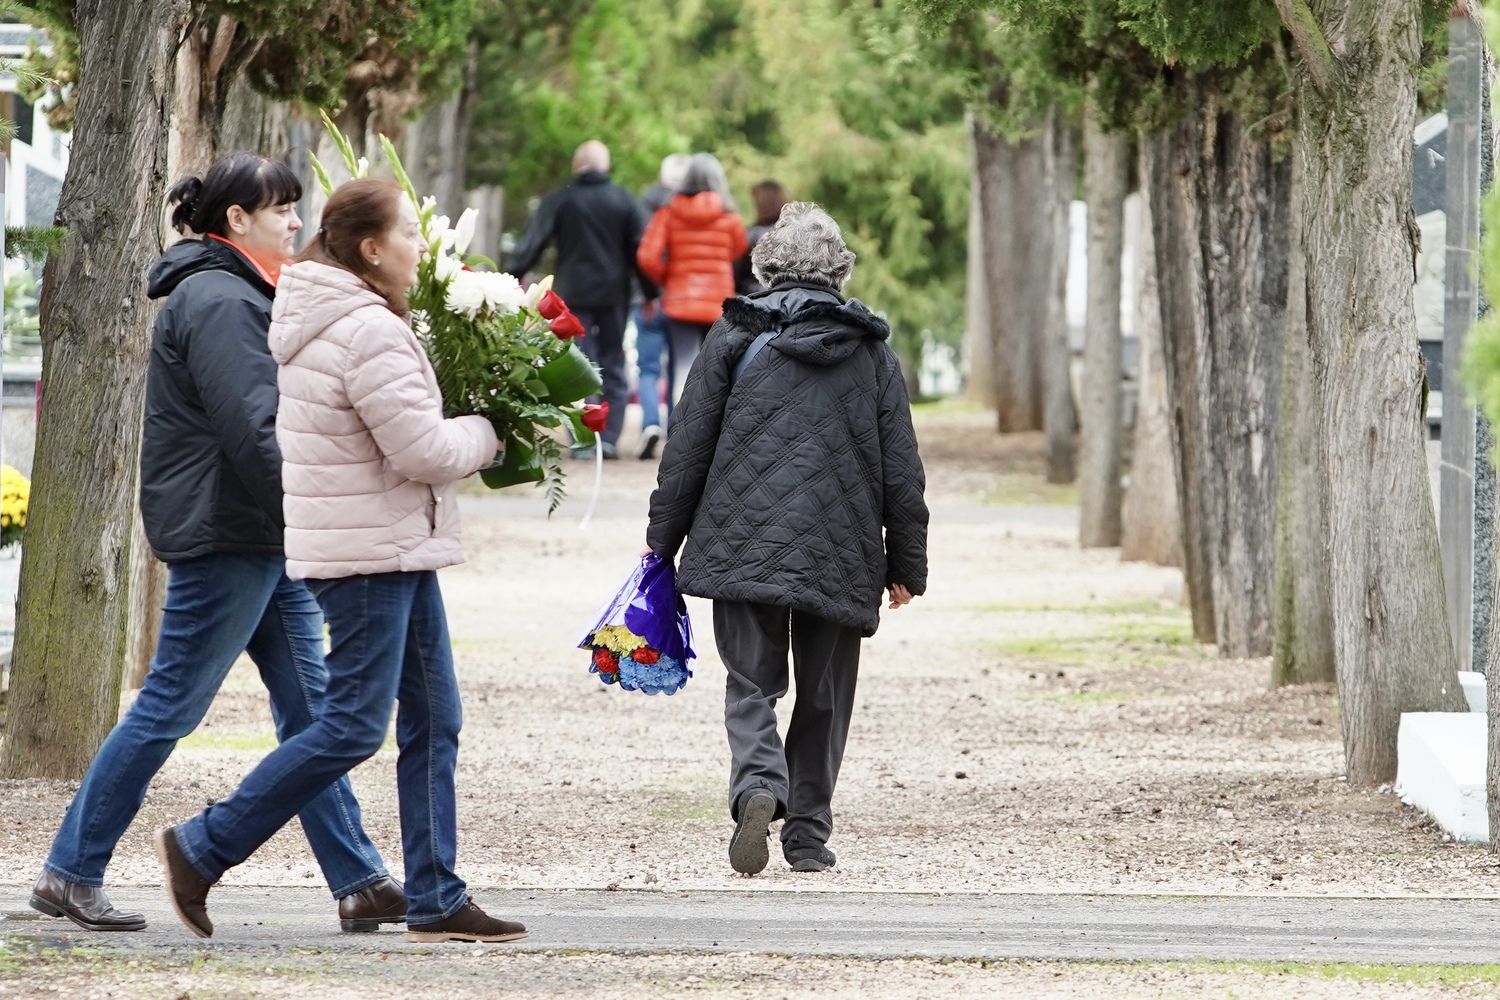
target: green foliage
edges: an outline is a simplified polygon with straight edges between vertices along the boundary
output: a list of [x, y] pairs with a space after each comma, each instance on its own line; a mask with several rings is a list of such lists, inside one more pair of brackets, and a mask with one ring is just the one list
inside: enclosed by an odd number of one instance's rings
[[765, 177], [776, 178], [796, 198], [820, 201], [840, 222], [859, 259], [849, 291], [889, 314], [899, 348], [910, 359], [925, 338], [957, 339], [960, 334], [966, 236], [968, 151], [962, 119], [971, 83], [942, 56], [944, 41], [922, 33], [902, 10], [843, 0], [573, 0], [531, 17], [495, 1], [480, 10], [480, 86], [469, 172], [473, 182], [505, 184], [509, 229], [524, 225], [529, 201], [568, 179], [572, 152], [583, 139], [599, 138], [612, 148], [615, 179], [636, 191], [654, 180], [662, 157], [673, 152], [712, 151], [725, 162], [742, 214], [754, 215], [748, 188]]
[[10, 258], [20, 258], [39, 263], [58, 249], [67, 232], [63, 227], [41, 227], [26, 226], [22, 227], [5, 227], [5, 257]]

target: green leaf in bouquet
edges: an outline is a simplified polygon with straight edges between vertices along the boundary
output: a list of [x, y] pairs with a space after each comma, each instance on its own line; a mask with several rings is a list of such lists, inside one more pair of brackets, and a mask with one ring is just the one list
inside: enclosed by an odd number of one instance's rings
[[523, 362], [516, 362], [512, 370], [507, 377], [507, 381], [511, 384], [519, 386], [533, 380], [536, 374], [536, 370]]
[[335, 144], [343, 158], [351, 178], [356, 175], [358, 167], [358, 159], [351, 144], [325, 109], [320, 109], [319, 114], [325, 129]]
[[590, 447], [596, 445], [596, 434], [583, 424], [583, 414], [581, 410], [566, 410], [565, 413], [571, 426], [574, 439], [577, 444], [582, 447]]
[[546, 476], [541, 454], [512, 435], [505, 438], [505, 457], [499, 466], [481, 471], [481, 479], [490, 489], [501, 489], [517, 485], [542, 482]]
[[324, 166], [315, 154], [309, 154], [312, 167], [317, 180], [325, 195], [331, 197], [334, 190], [334, 185]]
[[414, 204], [420, 205], [421, 201], [406, 171], [394, 146], [386, 136], [382, 134], [378, 138], [398, 184], [404, 189]]
[[602, 381], [598, 370], [575, 344], [570, 343], [562, 355], [542, 367], [538, 373], [539, 379], [546, 384], [549, 402], [560, 405], [573, 403], [602, 391]]
[[539, 378], [535, 379], [528, 379], [522, 385], [523, 389], [538, 399], [544, 399], [549, 397], [551, 391], [550, 386], [543, 380]]
[[496, 271], [501, 270], [495, 261], [488, 257], [483, 255], [468, 255], [463, 258], [465, 264], [471, 267], [475, 267], [484, 266]]

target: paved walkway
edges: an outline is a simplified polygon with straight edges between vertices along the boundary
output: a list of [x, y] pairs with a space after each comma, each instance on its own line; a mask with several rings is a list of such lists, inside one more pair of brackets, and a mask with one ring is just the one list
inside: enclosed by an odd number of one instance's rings
[[[532, 933], [527, 941], [504, 948], [688, 954], [743, 952], [801, 956], [961, 958], [965, 959], [1232, 960], [1394, 963], [1500, 963], [1500, 899], [952, 895], [812, 892], [703, 892], [486, 890], [475, 895], [493, 913], [523, 920]], [[229, 956], [272, 953], [292, 947], [350, 953], [431, 952], [432, 945], [407, 945], [397, 929], [373, 934], [340, 934], [328, 896], [316, 890], [220, 888], [209, 897], [217, 935], [200, 943], [174, 918], [160, 889], [130, 888], [112, 893], [117, 905], [145, 910], [150, 925], [144, 933], [96, 934], [79, 931], [66, 921], [41, 918], [25, 907], [27, 888], [0, 888], [0, 938], [45, 947], [89, 946], [124, 953], [155, 954], [200, 946]]]

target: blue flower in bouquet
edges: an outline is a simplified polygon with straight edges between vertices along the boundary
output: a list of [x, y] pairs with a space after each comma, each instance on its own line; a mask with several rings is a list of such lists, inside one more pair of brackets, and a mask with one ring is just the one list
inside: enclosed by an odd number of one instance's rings
[[649, 695], [660, 693], [672, 696], [685, 685], [691, 673], [681, 661], [663, 655], [651, 663], [638, 662], [632, 655], [619, 659], [619, 684], [624, 690], [640, 691]]

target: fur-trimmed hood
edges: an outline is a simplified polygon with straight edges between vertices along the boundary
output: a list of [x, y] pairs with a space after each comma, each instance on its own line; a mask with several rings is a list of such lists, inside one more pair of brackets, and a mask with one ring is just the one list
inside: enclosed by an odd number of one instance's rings
[[788, 283], [749, 297], [731, 299], [725, 303], [724, 316], [730, 322], [755, 335], [780, 327], [781, 333], [768, 343], [769, 347], [806, 363], [826, 366], [837, 365], [848, 359], [864, 340], [888, 341], [890, 334], [889, 325], [857, 299], [845, 300], [830, 288], [818, 285]]

